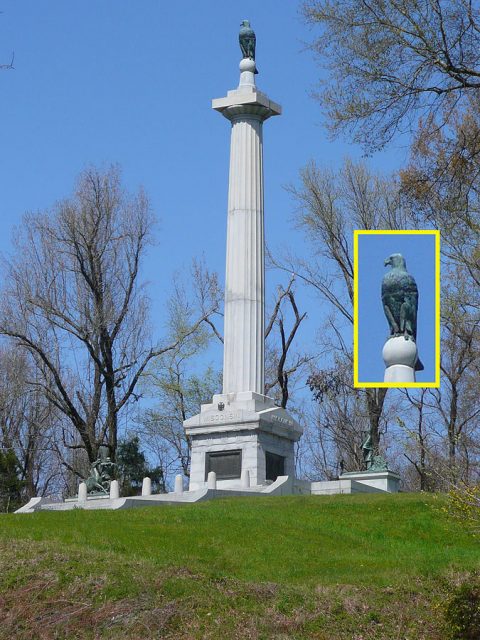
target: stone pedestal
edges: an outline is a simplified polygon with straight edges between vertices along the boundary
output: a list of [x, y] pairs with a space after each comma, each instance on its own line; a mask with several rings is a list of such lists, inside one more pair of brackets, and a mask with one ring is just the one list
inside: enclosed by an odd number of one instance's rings
[[418, 359], [418, 350], [415, 342], [410, 339], [406, 339], [402, 336], [397, 336], [388, 339], [384, 346], [382, 354], [386, 368], [384, 378], [384, 382], [399, 383], [406, 383], [415, 382], [415, 366]]
[[399, 475], [389, 470], [382, 471], [373, 471], [355, 472], [343, 473], [339, 478], [340, 481], [345, 480], [350, 480], [386, 492], [395, 493], [399, 491], [400, 477]]
[[185, 421], [184, 426], [187, 434], [191, 439], [192, 448], [191, 455], [190, 490], [195, 490], [207, 486], [208, 472], [214, 470], [217, 475], [217, 485], [219, 489], [238, 487], [242, 486], [242, 477], [248, 470], [250, 486], [261, 485], [274, 480], [279, 476], [294, 476], [294, 443], [302, 436], [302, 428], [285, 410], [275, 406], [272, 400], [265, 396], [251, 392], [214, 395], [212, 404], [202, 405], [200, 414]]

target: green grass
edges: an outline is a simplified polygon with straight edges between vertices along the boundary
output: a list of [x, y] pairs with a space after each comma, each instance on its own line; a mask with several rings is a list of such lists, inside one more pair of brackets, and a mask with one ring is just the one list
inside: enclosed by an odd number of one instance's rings
[[56, 512], [0, 517], [0, 595], [0, 638], [61, 638], [270, 638], [375, 638], [442, 638], [440, 609], [453, 580], [479, 567], [480, 543], [441, 512], [442, 500], [419, 494], [354, 496], [229, 499], [175, 507], [146, 508], [122, 511]]

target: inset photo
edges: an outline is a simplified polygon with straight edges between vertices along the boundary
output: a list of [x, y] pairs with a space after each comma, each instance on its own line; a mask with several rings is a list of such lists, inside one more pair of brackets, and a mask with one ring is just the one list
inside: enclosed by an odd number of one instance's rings
[[433, 230], [409, 231], [391, 230], [355, 230], [354, 235], [354, 387], [400, 387], [440, 387], [440, 232]]

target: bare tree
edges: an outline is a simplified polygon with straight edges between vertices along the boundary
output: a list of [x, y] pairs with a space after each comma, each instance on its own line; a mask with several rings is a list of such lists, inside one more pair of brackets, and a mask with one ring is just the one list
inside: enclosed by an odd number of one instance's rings
[[452, 106], [461, 104], [470, 93], [477, 93], [480, 86], [480, 8], [470, 0], [317, 0], [306, 0], [303, 5], [303, 14], [309, 25], [321, 27], [322, 31], [311, 46], [321, 61], [325, 62], [331, 73], [331, 78], [318, 95], [333, 132], [348, 131], [355, 141], [370, 149], [382, 147], [405, 127], [415, 128], [419, 117], [428, 117], [441, 112], [443, 122], [448, 121]]
[[415, 213], [418, 224], [433, 226], [441, 230], [443, 256], [441, 309], [442, 325], [442, 340], [441, 361], [442, 387], [429, 393], [429, 402], [436, 408], [438, 418], [445, 431], [447, 469], [450, 480], [455, 482], [460, 478], [471, 482], [473, 451], [479, 436], [478, 424], [479, 410], [477, 386], [480, 369], [480, 264], [478, 258], [480, 219], [480, 194], [478, 153], [480, 149], [479, 108], [472, 103], [465, 113], [455, 113], [455, 126], [441, 131], [428, 125], [421, 130], [414, 144], [410, 164], [402, 174], [402, 191]]
[[[310, 463], [314, 471], [329, 479], [334, 479], [344, 471], [363, 470], [364, 466], [361, 446], [366, 434], [370, 431], [369, 415], [362, 390], [353, 388], [350, 357], [336, 353], [333, 367], [321, 370], [317, 369], [309, 376], [308, 383], [313, 393], [315, 404], [310, 416], [307, 433]], [[375, 431], [380, 434], [382, 427], [380, 421]], [[379, 421], [383, 417], [380, 413]]]
[[477, 94], [468, 101], [466, 109], [453, 109], [450, 118], [450, 126], [440, 129], [434, 119], [423, 122], [414, 141], [409, 165], [401, 172], [403, 197], [408, 201], [417, 218], [418, 224], [435, 227], [441, 231], [442, 251], [448, 271], [454, 273], [451, 282], [454, 290], [462, 287], [464, 300], [468, 302], [470, 309], [480, 309], [480, 265], [478, 259], [478, 250], [480, 223], [480, 103]]
[[[292, 275], [286, 288], [278, 286], [275, 304], [270, 316], [265, 332], [266, 347], [265, 354], [265, 395], [274, 395], [277, 402], [282, 408], [286, 408], [292, 387], [292, 380], [302, 372], [312, 357], [304, 353], [294, 353], [292, 348], [297, 333], [301, 324], [306, 317], [306, 313], [300, 314], [295, 297], [294, 285], [295, 277]], [[290, 309], [290, 317], [287, 313]]]
[[[153, 399], [156, 403], [138, 416], [138, 432], [141, 436], [156, 464], [162, 467], [166, 479], [179, 472], [189, 478], [190, 468], [190, 442], [183, 427], [184, 421], [199, 412], [201, 403], [208, 403], [221, 386], [221, 375], [205, 362], [212, 341], [221, 337], [215, 325], [215, 315], [221, 315], [218, 309], [221, 295], [216, 274], [209, 271], [204, 261], [194, 259], [189, 274], [175, 274], [172, 294], [167, 302], [170, 342], [178, 341], [177, 337], [185, 333], [185, 327], [191, 326], [193, 317], [203, 317], [204, 321], [173, 349], [152, 360], [145, 371], [141, 385], [142, 392]], [[215, 309], [214, 313], [207, 316], [208, 309]]]
[[188, 369], [193, 366], [191, 358], [196, 354], [185, 349], [167, 354], [156, 363], [156, 367], [149, 372], [149, 393], [155, 397], [156, 403], [154, 407], [145, 411], [140, 418], [139, 433], [158, 464], [164, 469], [165, 477], [170, 478], [179, 471], [189, 478], [190, 472], [190, 443], [183, 426], [184, 421], [199, 412], [201, 403], [210, 403], [214, 393], [218, 392], [220, 377], [212, 368], [208, 367], [197, 374]]
[[[419, 389], [416, 393], [406, 389], [401, 391], [408, 404], [397, 418], [400, 428], [399, 433], [406, 436], [401, 443], [401, 453], [415, 471], [415, 480], [409, 484], [412, 490], [433, 491], [442, 485], [441, 472], [439, 467], [439, 459], [441, 434], [435, 427], [438, 418], [436, 410], [432, 410], [429, 400], [432, 391], [428, 389]], [[406, 473], [406, 483], [408, 487], [408, 473]], [[440, 464], [443, 469], [444, 464]]]
[[64, 431], [64, 445], [70, 449], [85, 449], [90, 461], [96, 460], [100, 445], [106, 445], [114, 460], [117, 444], [118, 417], [128, 404], [139, 398], [135, 392], [139, 379], [152, 358], [175, 349], [185, 337], [196, 330], [204, 318], [200, 318], [191, 326], [185, 326], [170, 344], [152, 346], [147, 335], [147, 301], [139, 280], [140, 265], [151, 236], [153, 220], [147, 197], [142, 190], [131, 196], [122, 189], [118, 170], [114, 167], [105, 172], [92, 168], [81, 174], [73, 197], [57, 204], [51, 212], [25, 216], [23, 228], [16, 241], [16, 255], [7, 265], [0, 321], [0, 331], [33, 357], [39, 378], [36, 384], [53, 406], [68, 419], [75, 435], [73, 439]]
[[441, 371], [443, 378], [443, 386], [439, 389], [432, 390], [432, 399], [445, 429], [448, 449], [448, 465], [451, 479], [456, 480], [463, 475], [459, 458], [459, 448], [462, 442], [463, 435], [467, 433], [472, 423], [477, 426], [480, 415], [480, 405], [478, 394], [479, 321], [472, 323], [454, 323], [444, 323], [444, 337], [442, 343]]
[[449, 483], [477, 483], [479, 475], [479, 454], [480, 444], [478, 386], [480, 367], [479, 329], [480, 325], [480, 265], [479, 260], [480, 200], [479, 165], [480, 137], [480, 105], [477, 94], [469, 94], [469, 98], [451, 110], [448, 126], [440, 127], [434, 116], [421, 123], [413, 146], [409, 164], [401, 174], [403, 196], [415, 214], [418, 225], [435, 227], [441, 231], [442, 268], [441, 327], [441, 388], [430, 391], [425, 398], [426, 405], [435, 411], [437, 431], [443, 446], [436, 453], [434, 474], [439, 486], [448, 487]]
[[55, 453], [54, 441], [57, 427], [56, 417], [52, 407], [34, 383], [35, 371], [26, 353], [14, 348], [13, 344], [7, 343], [0, 348], [0, 448], [6, 451], [13, 451], [18, 461], [23, 497], [27, 500], [37, 495], [43, 495], [61, 490], [62, 477], [60, 462]]
[[[391, 229], [407, 227], [408, 212], [403, 208], [399, 193], [399, 186], [396, 182], [371, 173], [364, 164], [347, 161], [342, 170], [337, 173], [319, 168], [312, 162], [301, 173], [302, 186], [289, 189], [298, 203], [296, 220], [298, 226], [305, 234], [311, 248], [310, 254], [306, 257], [288, 257], [281, 261], [275, 261], [276, 267], [297, 275], [297, 279], [316, 292], [325, 303], [328, 314], [324, 328], [320, 333], [320, 340], [324, 358], [327, 362], [316, 368], [310, 380], [312, 387], [322, 386], [325, 371], [331, 372], [336, 366], [343, 367], [348, 361], [352, 372], [352, 352], [348, 344], [353, 321], [353, 259], [352, 236], [353, 229]], [[348, 391], [349, 403], [340, 406], [337, 398], [331, 397], [331, 410], [336, 410], [341, 422], [352, 398], [364, 405], [361, 414], [367, 418], [374, 448], [378, 451], [382, 420], [382, 413], [387, 392], [385, 388]], [[342, 388], [353, 387], [352, 379]]]
[[[440, 388], [425, 389], [415, 394], [404, 392], [409, 404], [414, 410], [414, 416], [409, 415], [408, 409], [396, 418], [407, 437], [403, 454], [416, 469], [422, 490], [448, 487], [449, 483], [466, 482], [477, 482], [479, 466], [479, 432], [480, 404], [478, 394], [478, 356], [479, 322], [463, 309], [457, 291], [447, 285], [444, 292], [444, 317], [442, 330], [441, 367], [442, 379]], [[455, 299], [457, 304], [449, 306]]]
[[[480, 87], [480, 6], [469, 0], [385, 0], [305, 0], [302, 13], [312, 27], [321, 26], [322, 32], [312, 45], [319, 58], [332, 72], [317, 96], [327, 114], [329, 126], [334, 134], [345, 132], [370, 151], [384, 146], [399, 132], [407, 130], [415, 133], [409, 166], [401, 172], [400, 199], [407, 214], [408, 227], [398, 224], [390, 228], [438, 228], [442, 235], [442, 386], [413, 399], [415, 416], [405, 428], [412, 435], [410, 460], [420, 475], [420, 483], [426, 484], [425, 467], [434, 460], [442, 474], [445, 467], [451, 477], [473, 478], [477, 462], [475, 453], [478, 440], [477, 394], [473, 391], [478, 385], [478, 324], [480, 316], [480, 270], [478, 256], [480, 220], [479, 194], [480, 106], [478, 91]], [[422, 449], [426, 413], [438, 427], [427, 432], [435, 435], [435, 451]], [[328, 281], [319, 282], [318, 291], [323, 286], [325, 296], [331, 295]], [[337, 307], [348, 320], [348, 311], [342, 301]], [[443, 452], [438, 447], [439, 441], [443, 441]], [[330, 302], [339, 302], [336, 295]]]

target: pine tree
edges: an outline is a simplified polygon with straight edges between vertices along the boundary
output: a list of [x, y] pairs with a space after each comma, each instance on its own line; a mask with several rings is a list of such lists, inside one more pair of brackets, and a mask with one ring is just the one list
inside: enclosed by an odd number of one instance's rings
[[22, 498], [21, 493], [24, 484], [20, 477], [21, 469], [16, 455], [13, 450], [9, 449], [3, 450], [0, 449], [0, 512], [12, 512], [21, 506], [21, 502]]
[[122, 496], [137, 495], [141, 492], [142, 483], [144, 477], [150, 477], [152, 484], [152, 488], [154, 492], [160, 492], [165, 491], [163, 472], [160, 467], [150, 469], [146, 460], [145, 455], [140, 449], [140, 445], [138, 436], [134, 436], [128, 440], [123, 441], [119, 444], [117, 452], [117, 461], [120, 486], [120, 492]]

